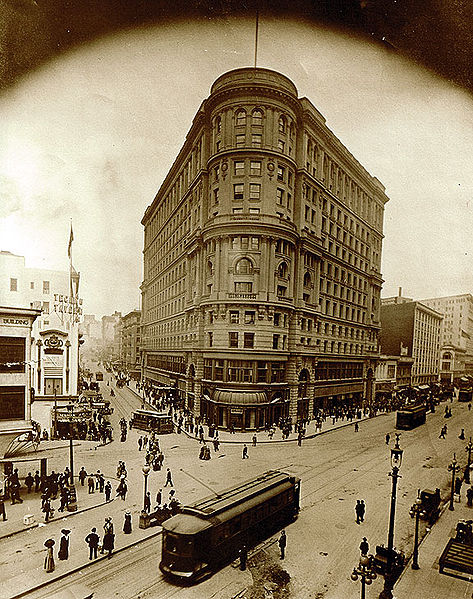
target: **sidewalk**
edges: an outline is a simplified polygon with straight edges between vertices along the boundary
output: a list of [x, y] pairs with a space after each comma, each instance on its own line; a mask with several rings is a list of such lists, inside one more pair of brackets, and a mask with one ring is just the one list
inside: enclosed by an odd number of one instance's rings
[[[443, 512], [428, 534], [424, 538], [419, 548], [419, 570], [413, 570], [410, 561], [394, 588], [394, 598], [399, 599], [410, 599], [414, 597], [433, 599], [453, 599], [473, 597], [473, 587], [472, 582], [444, 574], [440, 574], [438, 570], [438, 561], [450, 537], [455, 537], [455, 528], [460, 519], [473, 519], [473, 509], [466, 506], [466, 485], [464, 484], [462, 490], [462, 501], [454, 504], [454, 511], [450, 511], [447, 503]], [[468, 574], [463, 575], [458, 573], [468, 579]]]

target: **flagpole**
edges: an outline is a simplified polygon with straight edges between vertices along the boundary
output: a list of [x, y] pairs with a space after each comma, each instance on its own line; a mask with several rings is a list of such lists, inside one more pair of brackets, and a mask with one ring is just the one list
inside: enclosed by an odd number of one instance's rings
[[257, 9], [256, 14], [256, 19], [255, 38], [255, 46], [254, 65], [255, 70], [257, 66], [257, 60], [258, 42], [258, 38], [259, 18], [259, 12]]

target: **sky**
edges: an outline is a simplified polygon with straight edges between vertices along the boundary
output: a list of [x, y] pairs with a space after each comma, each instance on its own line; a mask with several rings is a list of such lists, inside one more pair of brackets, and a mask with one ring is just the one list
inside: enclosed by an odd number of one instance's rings
[[[139, 306], [142, 275], [143, 228], [141, 220], [182, 145], [198, 107], [209, 94], [213, 80], [230, 69], [254, 65], [254, 20], [231, 17], [175, 22], [123, 32], [71, 50], [31, 73], [0, 97], [0, 249], [26, 256], [27, 266], [60, 269], [68, 269], [67, 248], [71, 223], [74, 231], [73, 264], [81, 274], [80, 294], [84, 301], [84, 312], [100, 316], [118, 310], [125, 314]], [[328, 126], [364, 167], [384, 184], [390, 200], [386, 207], [382, 270], [385, 281], [382, 296], [394, 295], [401, 286], [403, 294], [414, 299], [473, 292], [472, 242], [473, 136], [473, 99], [470, 94], [389, 51], [352, 36], [299, 21], [282, 20], [262, 15], [259, 27], [258, 66], [280, 71], [295, 83], [300, 97], [306, 96], [325, 117]]]

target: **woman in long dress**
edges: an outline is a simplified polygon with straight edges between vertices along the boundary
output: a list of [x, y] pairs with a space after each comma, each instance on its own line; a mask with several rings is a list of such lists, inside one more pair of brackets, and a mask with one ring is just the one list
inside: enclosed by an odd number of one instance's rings
[[61, 529], [62, 536], [60, 540], [60, 545], [58, 555], [58, 559], [61, 560], [67, 560], [69, 556], [69, 539], [68, 535], [70, 534], [70, 530], [63, 529], [62, 531]]
[[128, 510], [125, 514], [124, 519], [123, 532], [126, 534], [131, 534], [132, 530], [132, 516], [131, 514]]
[[114, 532], [112, 520], [109, 516], [105, 521], [104, 528], [104, 534], [102, 546], [102, 552], [108, 551], [108, 558], [110, 558], [112, 554], [114, 547]]
[[56, 542], [52, 539], [47, 539], [44, 544], [47, 549], [47, 553], [45, 559], [44, 565], [44, 569], [48, 572], [52, 572], [55, 570], [55, 566], [53, 554], [53, 547]]

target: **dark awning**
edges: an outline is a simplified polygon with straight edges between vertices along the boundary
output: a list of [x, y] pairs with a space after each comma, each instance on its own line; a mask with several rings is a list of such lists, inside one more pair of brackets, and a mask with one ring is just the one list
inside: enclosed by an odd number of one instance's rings
[[220, 403], [235, 405], [259, 405], [268, 403], [267, 395], [264, 392], [252, 391], [222, 390], [217, 389], [214, 394], [214, 401]]

